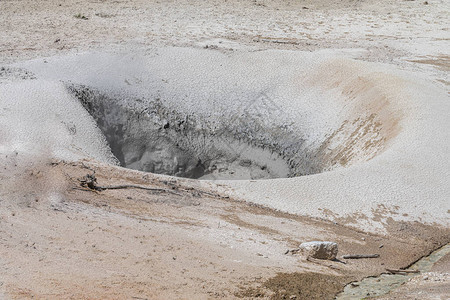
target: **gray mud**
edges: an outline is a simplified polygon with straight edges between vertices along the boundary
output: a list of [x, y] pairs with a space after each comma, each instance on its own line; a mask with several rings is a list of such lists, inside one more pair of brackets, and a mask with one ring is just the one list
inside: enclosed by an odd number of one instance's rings
[[198, 179], [259, 179], [289, 177], [308, 173], [297, 161], [290, 159], [286, 153], [302, 147], [302, 139], [296, 136], [286, 128], [266, 128], [262, 126], [261, 115], [256, 114], [252, 115], [243, 110], [242, 116], [236, 116], [227, 124], [218, 125], [210, 123], [193, 114], [186, 114], [167, 107], [162, 99], [133, 99], [134, 106], [129, 106], [130, 100], [122, 101], [122, 95], [110, 96], [95, 89], [77, 85], [69, 85], [68, 89], [82, 104], [94, 119], [106, 138], [113, 153], [121, 166], [142, 171]]

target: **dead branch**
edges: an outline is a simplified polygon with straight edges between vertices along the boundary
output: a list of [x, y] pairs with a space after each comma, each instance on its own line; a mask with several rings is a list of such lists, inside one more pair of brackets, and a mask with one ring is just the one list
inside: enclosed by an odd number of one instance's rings
[[404, 275], [410, 273], [418, 273], [421, 271], [415, 270], [409, 270], [393, 269], [386, 269], [386, 271], [387, 271], [394, 274]]
[[88, 174], [85, 176], [80, 180], [80, 184], [82, 187], [86, 187], [92, 190], [96, 190], [96, 191], [100, 190], [97, 186], [97, 180], [95, 175], [95, 171], [94, 170], [93, 174]]
[[344, 255], [343, 258], [346, 259], [354, 259], [371, 258], [379, 258], [380, 255], [378, 254], [367, 254], [369, 255], [361, 254], [356, 254], [352, 255]]
[[168, 189], [157, 188], [153, 188], [137, 185], [122, 185], [102, 186], [98, 186], [97, 184], [97, 180], [94, 172], [93, 174], [87, 174], [87, 175], [82, 178], [84, 179], [79, 180], [81, 186], [89, 189], [95, 191], [99, 191], [111, 189], [124, 189], [133, 188], [154, 191], [169, 193], [180, 195], [176, 192]]
[[171, 190], [159, 188], [153, 188], [137, 185], [114, 185], [110, 186], [97, 186], [95, 187], [99, 190], [118, 189], [122, 189], [133, 188], [147, 190], [152, 191], [156, 191], [170, 193], [179, 195], [180, 194], [176, 192]]

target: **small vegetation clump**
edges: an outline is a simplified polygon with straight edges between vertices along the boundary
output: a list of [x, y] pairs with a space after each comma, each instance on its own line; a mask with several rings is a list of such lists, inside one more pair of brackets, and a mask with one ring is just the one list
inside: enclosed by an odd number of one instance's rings
[[84, 20], [88, 20], [88, 16], [87, 18], [86, 16], [81, 14], [82, 13], [77, 13], [79, 14], [74, 15], [75, 18]]

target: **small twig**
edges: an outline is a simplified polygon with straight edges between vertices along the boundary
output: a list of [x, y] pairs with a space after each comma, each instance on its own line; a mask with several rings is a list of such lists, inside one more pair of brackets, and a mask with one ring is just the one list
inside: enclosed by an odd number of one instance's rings
[[418, 270], [408, 270], [392, 269], [386, 269], [386, 271], [391, 272], [389, 273], [404, 275], [406, 273], [417, 273], [421, 272]]
[[114, 186], [96, 186], [96, 189], [100, 190], [115, 189], [122, 189], [133, 188], [146, 190], [153, 191], [157, 191], [170, 193], [179, 195], [180, 194], [171, 190], [158, 188], [152, 188], [143, 186], [135, 185], [116, 185]]
[[352, 255], [344, 255], [343, 258], [346, 259], [353, 259], [370, 258], [379, 258], [380, 255], [378, 254], [367, 254], [369, 255], [361, 254], [356, 254]]
[[87, 188], [73, 187], [72, 186], [72, 190], [77, 190], [86, 191], [90, 192], [94, 190], [92, 190]]
[[199, 193], [207, 195], [213, 197], [220, 197], [220, 195], [218, 194], [216, 194], [200, 190], [197, 190], [198, 193], [199, 191]]
[[287, 40], [283, 40], [269, 39], [258, 39], [258, 41], [274, 43], [282, 44], [286, 44], [299, 45], [299, 42]]
[[286, 250], [285, 254], [284, 252], [285, 255], [290, 254], [288, 253], [295, 254], [297, 253], [301, 250], [298, 248], [294, 249], [290, 249]]

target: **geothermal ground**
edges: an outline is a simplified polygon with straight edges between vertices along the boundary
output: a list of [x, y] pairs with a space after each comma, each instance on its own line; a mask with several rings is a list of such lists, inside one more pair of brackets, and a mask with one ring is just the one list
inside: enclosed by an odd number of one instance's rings
[[[450, 182], [449, 1], [198, 1], [16, 1], [2, 0], [0, 10], [0, 299], [213, 299], [217, 298], [306, 299], [333, 299], [350, 283], [358, 287], [360, 279], [407, 267], [449, 242]], [[384, 299], [449, 299], [450, 261], [448, 254], [396, 290], [370, 291], [363, 296]], [[339, 243], [337, 260], [318, 260], [296, 251], [301, 242], [328, 241]], [[376, 258], [351, 260], [342, 257], [346, 254], [379, 254]]]

